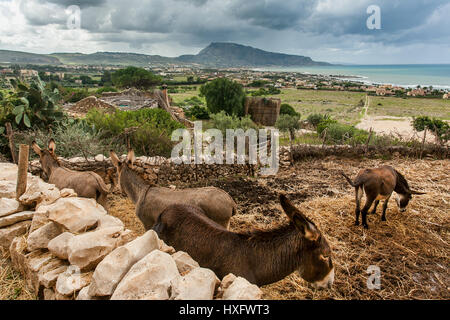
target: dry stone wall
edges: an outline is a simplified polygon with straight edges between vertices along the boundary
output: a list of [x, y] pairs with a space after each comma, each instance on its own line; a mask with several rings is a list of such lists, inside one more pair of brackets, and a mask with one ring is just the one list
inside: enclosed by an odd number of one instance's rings
[[17, 166], [9, 163], [0, 163], [0, 249], [3, 255], [9, 253], [13, 267], [23, 275], [29, 288], [34, 292], [39, 299], [54, 300], [82, 300], [167, 299], [181, 300], [202, 299], [260, 299], [262, 295], [261, 289], [244, 279], [230, 274], [221, 280], [217, 278], [213, 271], [203, 268], [185, 252], [176, 252], [174, 248], [166, 245], [152, 229], [139, 237], [125, 227], [121, 220], [107, 214], [106, 210], [93, 199], [80, 198], [70, 189], [58, 190], [54, 185], [43, 182], [40, 178], [29, 174], [26, 194], [15, 200], [15, 182], [17, 178]]

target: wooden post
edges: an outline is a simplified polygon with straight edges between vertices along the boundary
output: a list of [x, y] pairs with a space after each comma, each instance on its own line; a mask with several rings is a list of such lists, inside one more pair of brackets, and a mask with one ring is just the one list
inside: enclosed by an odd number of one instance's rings
[[9, 142], [9, 146], [13, 162], [17, 164], [17, 159], [15, 146], [13, 136], [13, 131], [10, 123], [8, 122], [5, 124], [6, 128], [6, 132]]
[[373, 132], [373, 128], [371, 126], [368, 138], [366, 142], [365, 149], [365, 153], [369, 152], [368, 151], [369, 145]]
[[420, 155], [420, 159], [422, 159], [424, 148], [425, 143], [426, 139], [427, 132], [427, 128], [424, 129], [424, 134], [422, 142]]
[[20, 147], [19, 152], [18, 173], [17, 177], [16, 194], [16, 198], [17, 200], [25, 193], [27, 185], [28, 160], [29, 158], [29, 146], [27, 145], [21, 144]]

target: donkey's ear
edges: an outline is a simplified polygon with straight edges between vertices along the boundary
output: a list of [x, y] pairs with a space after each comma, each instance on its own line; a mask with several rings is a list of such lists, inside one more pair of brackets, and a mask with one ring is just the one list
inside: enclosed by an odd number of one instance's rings
[[52, 138], [49, 140], [48, 147], [49, 152], [54, 154], [56, 149], [56, 144], [53, 138]]
[[280, 202], [283, 209], [289, 218], [294, 224], [301, 234], [307, 239], [312, 241], [316, 241], [320, 237], [320, 233], [315, 224], [299, 211], [289, 200], [284, 194], [280, 194], [279, 199], [280, 197]]
[[41, 149], [34, 140], [31, 145], [32, 147], [32, 148], [36, 154], [41, 155]]
[[129, 149], [127, 157], [127, 163], [131, 165], [133, 165], [136, 159], [135, 154], [133, 149]]
[[120, 161], [116, 153], [112, 150], [110, 150], [110, 155], [111, 161], [116, 168], [118, 168], [120, 164]]

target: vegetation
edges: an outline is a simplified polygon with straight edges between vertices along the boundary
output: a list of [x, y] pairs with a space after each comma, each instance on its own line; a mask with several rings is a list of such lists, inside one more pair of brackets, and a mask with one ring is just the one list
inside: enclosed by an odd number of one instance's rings
[[206, 120], [210, 119], [210, 115], [208, 110], [204, 107], [197, 105], [195, 105], [185, 111], [186, 116], [192, 119], [197, 120]]
[[299, 116], [300, 114], [296, 111], [295, 110], [291, 105], [284, 103], [282, 103], [280, 109], [280, 115], [286, 115], [295, 116]]
[[281, 131], [282, 132], [289, 132], [290, 140], [294, 140], [295, 138], [295, 131], [300, 129], [301, 128], [300, 121], [300, 115], [293, 115], [293, 116], [286, 114], [282, 114], [278, 119], [275, 124], [275, 127]]
[[181, 124], [173, 120], [168, 112], [161, 109], [142, 109], [135, 111], [124, 111], [118, 110], [113, 114], [107, 114], [96, 109], [91, 109], [86, 116], [87, 123], [93, 126], [94, 130], [103, 138], [114, 137], [119, 140], [125, 141], [128, 136], [131, 144], [137, 154], [152, 156], [157, 155], [169, 157], [173, 147], [173, 143], [170, 138], [173, 131], [179, 128], [184, 128]]
[[259, 129], [258, 125], [254, 123], [251, 119], [249, 115], [243, 117], [239, 117], [232, 115], [228, 115], [223, 111], [216, 114], [211, 114], [211, 121], [206, 124], [206, 128], [214, 128], [220, 130], [225, 138], [227, 129], [242, 129], [245, 131], [249, 129], [255, 129], [255, 130]]
[[438, 119], [432, 119], [427, 116], [419, 116], [421, 117], [413, 118], [412, 125], [415, 130], [419, 132], [423, 131], [426, 129], [430, 131], [436, 138], [439, 143], [446, 142], [450, 140], [450, 126], [448, 123]]
[[223, 111], [228, 115], [242, 116], [244, 113], [244, 105], [245, 93], [241, 84], [238, 83], [225, 78], [218, 78], [202, 86], [200, 89], [201, 96], [204, 96], [206, 100], [208, 110], [214, 114]]
[[267, 89], [263, 88], [261, 88], [255, 91], [251, 92], [251, 96], [260, 96], [273, 95], [277, 95], [281, 93], [281, 90], [276, 88], [272, 86], [269, 86]]
[[153, 73], [142, 68], [132, 67], [126, 67], [128, 68], [118, 70], [113, 73], [111, 77], [113, 83], [116, 87], [123, 88], [128, 88], [132, 87], [143, 90], [148, 90], [148, 89], [161, 83], [161, 78]]

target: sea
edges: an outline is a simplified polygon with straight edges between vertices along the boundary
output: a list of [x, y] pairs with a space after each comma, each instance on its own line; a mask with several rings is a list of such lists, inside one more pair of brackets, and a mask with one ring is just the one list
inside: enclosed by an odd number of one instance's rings
[[407, 88], [414, 88], [418, 86], [427, 87], [431, 86], [435, 89], [439, 89], [450, 90], [450, 64], [426, 64], [422, 65], [418, 64], [410, 65], [344, 65], [292, 67], [277, 67], [259, 68], [254, 70], [268, 71], [301, 72], [299, 73], [333, 76], [344, 80], [357, 81], [367, 84], [390, 84]]

